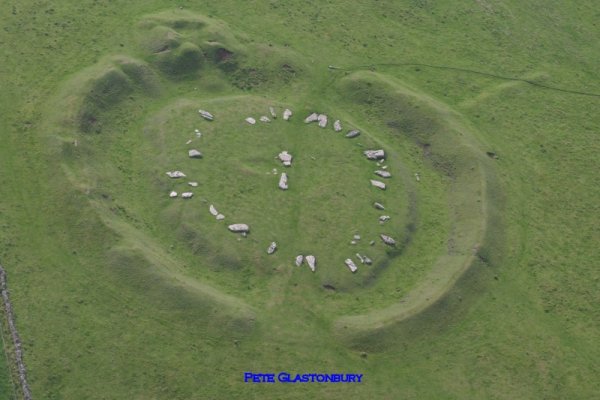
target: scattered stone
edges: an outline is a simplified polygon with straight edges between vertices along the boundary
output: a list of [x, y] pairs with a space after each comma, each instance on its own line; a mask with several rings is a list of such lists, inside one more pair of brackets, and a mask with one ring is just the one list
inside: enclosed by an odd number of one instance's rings
[[360, 135], [360, 131], [358, 130], [351, 130], [344, 136], [347, 138], [354, 138], [359, 136]]
[[310, 269], [314, 272], [315, 272], [316, 266], [316, 258], [312, 255], [307, 255], [306, 257], [306, 261]]
[[353, 239], [356, 240], [360, 240], [361, 238], [361, 236], [357, 234], [353, 236]]
[[340, 120], [336, 120], [333, 125], [334, 130], [337, 132], [341, 131], [342, 130], [342, 126]]
[[251, 117], [247, 117], [245, 120], [247, 123], [252, 125], [256, 124], [256, 120], [255, 119]]
[[385, 190], [386, 188], [386, 184], [380, 181], [374, 180], [370, 180], [372, 186], [374, 186], [382, 190]]
[[188, 182], [188, 185], [192, 187], [196, 187], [198, 186], [198, 182]]
[[318, 115], [318, 123], [319, 127], [324, 128], [326, 127], [328, 122], [328, 118], [327, 115], [323, 114], [319, 114], [321, 115]]
[[352, 245], [356, 245], [357, 243], [357, 241], [355, 240], [353, 240], [349, 243]]
[[225, 219], [225, 216], [224, 215], [219, 213], [220, 214], [216, 215], [216, 220], [221, 220]]
[[276, 113], [273, 107], [269, 107], [269, 111], [271, 116], [272, 116], [273, 119], [276, 119], [277, 117]]
[[219, 213], [214, 206], [214, 205], [211, 204], [209, 207], [209, 211], [211, 214], [212, 215], [216, 217]]
[[272, 121], [266, 116], [261, 116], [260, 119], [261, 123], [262, 122], [268, 123]]
[[415, 177], [417, 182], [420, 182], [420, 177], [419, 173], [415, 173]]
[[267, 252], [269, 255], [274, 253], [276, 251], [277, 247], [277, 246], [276, 242], [272, 242], [269, 246], [267, 250]]
[[178, 195], [179, 194], [175, 191], [171, 191], [169, 194], [169, 197], [172, 198], [176, 198]]
[[316, 113], [311, 113], [304, 121], [305, 123], [309, 123], [314, 122], [318, 120], [318, 114]]
[[186, 176], [183, 172], [179, 171], [169, 171], [165, 173], [171, 178], [177, 178], [186, 177]]
[[285, 150], [278, 154], [279, 161], [280, 160], [283, 164], [283, 165], [288, 167], [291, 166], [292, 159], [292, 155], [287, 152]]
[[391, 177], [391, 173], [387, 171], [383, 170], [377, 170], [376, 169], [375, 174], [383, 178], [389, 178]]
[[228, 228], [231, 232], [237, 233], [241, 233], [246, 234], [249, 232], [249, 226], [245, 224], [231, 224], [233, 225], [229, 225]]
[[357, 268], [357, 267], [351, 259], [346, 259], [344, 262], [348, 268], [349, 268], [352, 273], [356, 272]]
[[380, 234], [380, 237], [385, 244], [390, 246], [394, 246], [396, 245], [396, 241], [392, 238], [389, 236], [382, 234]]
[[272, 170], [272, 174], [276, 175], [278, 172], [279, 171], [275, 168]]
[[388, 215], [383, 215], [379, 217], [379, 221], [382, 222], [382, 223], [387, 221], [390, 220], [391, 217]]
[[202, 158], [203, 156], [201, 152], [195, 149], [192, 149], [188, 151], [188, 154], [190, 158]]
[[198, 130], [196, 129], [195, 133], [197, 138], [200, 138], [202, 135], [202, 133]]
[[288, 109], [285, 109], [283, 113], [283, 119], [287, 121], [291, 118], [292, 114], [292, 111]]
[[205, 119], [210, 121], [214, 120], [214, 116], [210, 113], [207, 111], [199, 109], [198, 111], [201, 116]]
[[295, 259], [295, 264], [297, 267], [301, 266], [304, 260], [304, 259], [303, 255], [297, 255]]
[[365, 255], [363, 256], [358, 253], [356, 253], [357, 258], [358, 257], [362, 264], [372, 265], [372, 260], [367, 256]]
[[383, 210], [386, 208], [381, 204], [377, 202], [376, 202], [374, 203], [373, 204], [373, 205], [376, 209]]
[[182, 193], [181, 197], [185, 199], [188, 199], [193, 197], [193, 193], [191, 192], [186, 192]]
[[375, 245], [375, 241], [373, 240], [371, 240], [369, 244], [372, 246]]
[[385, 165], [381, 167], [383, 170], [387, 170], [388, 166]]
[[186, 144], [187, 145], [188, 145], [193, 141], [191, 139], [187, 141]]
[[286, 173], [282, 173], [278, 184], [279, 188], [283, 190], [287, 190], [288, 188], [288, 180], [287, 175]]
[[385, 154], [384, 150], [380, 149], [378, 150], [367, 150], [363, 153], [368, 159], [373, 160], [379, 160], [384, 159], [385, 155]]

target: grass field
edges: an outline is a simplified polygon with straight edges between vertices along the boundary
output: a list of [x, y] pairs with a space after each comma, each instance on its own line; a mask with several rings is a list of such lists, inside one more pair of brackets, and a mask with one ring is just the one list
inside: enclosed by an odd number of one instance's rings
[[[600, 87], [597, 12], [594, 2], [385, 1], [327, 2], [276, 1], [244, 3], [229, 0], [198, 2], [45, 2], [27, 0], [1, 5], [0, 186], [0, 259], [7, 272], [33, 398], [58, 399], [301, 399], [308, 398], [411, 399], [590, 399], [600, 393], [600, 310], [598, 257], [600, 180], [598, 172]], [[357, 372], [366, 376], [360, 385], [244, 385], [243, 372]], [[361, 155], [368, 148], [384, 148], [391, 177], [385, 193], [369, 186], [376, 164]], [[288, 192], [277, 190], [278, 174], [285, 170], [274, 157], [283, 149], [294, 155]], [[11, 399], [14, 391], [4, 357], [0, 357], [0, 399]], [[351, 275], [342, 261], [360, 251], [375, 262]], [[316, 254], [317, 273], [292, 265], [296, 254]], [[331, 117], [326, 131], [301, 120], [315, 110]], [[267, 115], [272, 105], [280, 116], [269, 124], [248, 125], [243, 118]], [[330, 128], [338, 117], [347, 129], [361, 129], [361, 136], [350, 140]], [[227, 223], [248, 222], [252, 231], [245, 239], [226, 231]], [[395, 249], [384, 246], [376, 236], [384, 232], [399, 240]], [[169, 191], [194, 191], [193, 199], [169, 199]], [[185, 180], [170, 180], [164, 172], [177, 169], [189, 175]], [[212, 203], [227, 217], [217, 222], [207, 211]], [[200, 107], [216, 114], [210, 123], [197, 115]], [[205, 157], [192, 160], [186, 155], [189, 148], [198, 148]], [[281, 112], [286, 106], [295, 111], [291, 121], [282, 121]], [[271, 257], [265, 250], [274, 239], [280, 247]], [[376, 200], [387, 205], [381, 213], [370, 205]], [[385, 225], [376, 222], [382, 213], [393, 217]], [[349, 244], [356, 233], [362, 236], [357, 245]]]

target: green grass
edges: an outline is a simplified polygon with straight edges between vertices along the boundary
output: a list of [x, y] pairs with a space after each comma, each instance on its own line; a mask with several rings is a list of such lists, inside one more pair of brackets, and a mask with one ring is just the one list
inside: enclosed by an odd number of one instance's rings
[[[457, 70], [377, 64], [414, 63], [463, 68], [529, 79], [549, 86], [599, 93], [597, 29], [594, 3], [385, 1], [357, 3], [276, 1], [244, 5], [234, 1], [183, 2], [181, 11], [161, 0], [142, 3], [57, 2], [51, 6], [27, 0], [3, 7], [1, 87], [0, 204], [0, 257], [8, 275], [34, 398], [56, 399], [103, 398], [299, 398], [555, 398], [588, 399], [598, 394], [598, 250], [598, 97], [576, 95]], [[348, 242], [356, 229], [367, 239], [379, 232], [372, 200], [393, 204], [391, 227], [397, 237], [410, 238], [397, 255], [380, 245], [367, 249], [378, 265], [351, 275], [341, 261], [355, 252]], [[244, 385], [241, 374], [245, 371], [355, 371], [366, 375], [362, 385]], [[362, 149], [377, 145], [387, 149], [393, 178], [386, 194], [367, 186], [374, 165], [360, 156]], [[353, 141], [300, 122], [312, 110], [321, 110], [364, 132]], [[190, 201], [168, 199], [167, 192], [185, 187], [166, 178], [165, 170], [181, 169], [200, 184]], [[207, 213], [211, 202], [231, 220], [248, 219], [253, 233], [240, 241]], [[273, 157], [283, 148], [295, 155], [288, 192], [278, 191], [272, 168], [282, 168]], [[242, 118], [266, 114], [268, 105], [295, 110], [293, 120], [249, 127]], [[403, 320], [411, 291], [424, 285], [432, 289], [417, 313]], [[294, 254], [311, 251], [320, 258], [317, 274], [292, 266]], [[205, 136], [192, 144], [206, 155], [202, 160], [188, 160], [186, 143], [197, 127]], [[211, 124], [199, 119], [196, 108], [207, 108], [218, 117]], [[356, 334], [343, 334], [338, 321], [358, 321]], [[276, 238], [281, 248], [273, 257], [265, 256], [266, 245]], [[0, 364], [0, 388], [11, 388]], [[337, 287], [335, 292], [322, 289], [324, 283]]]

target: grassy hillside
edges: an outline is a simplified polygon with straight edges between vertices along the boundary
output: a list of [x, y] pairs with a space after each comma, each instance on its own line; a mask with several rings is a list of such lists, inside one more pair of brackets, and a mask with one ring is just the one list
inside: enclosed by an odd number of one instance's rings
[[[247, 5], [227, 0], [171, 4], [162, 0], [143, 2], [41, 2], [28, 0], [1, 5], [0, 122], [0, 196], [0, 258], [7, 272], [34, 398], [56, 399], [338, 398], [552, 398], [591, 399], [599, 390], [600, 326], [597, 255], [600, 184], [597, 168], [600, 92], [599, 65], [598, 14], [594, 2], [382, 1], [338, 2], [269, 1]], [[249, 371], [356, 372], [366, 375], [361, 385], [244, 385], [243, 372]], [[385, 147], [391, 177], [386, 193], [369, 187], [375, 165], [360, 154], [369, 147]], [[353, 140], [300, 121], [312, 111], [322, 111], [363, 133]], [[168, 199], [169, 190], [187, 191], [186, 183], [169, 180], [164, 173], [178, 168], [200, 183], [192, 200]], [[242, 119], [267, 114], [269, 106], [294, 109], [292, 120], [249, 126]], [[284, 148], [294, 155], [288, 192], [277, 191], [277, 174], [284, 169], [274, 157]], [[350, 275], [342, 260], [358, 251], [368, 252], [375, 265]], [[317, 273], [293, 267], [293, 256], [311, 251], [319, 257]], [[368, 245], [384, 228], [400, 241], [397, 249]], [[244, 239], [227, 232], [224, 225], [235, 220], [250, 222], [252, 233]], [[384, 201], [392, 218], [387, 225], [379, 225], [372, 201]], [[0, 399], [12, 390], [0, 360]], [[207, 209], [213, 202], [227, 218], [216, 222]], [[197, 108], [214, 111], [215, 122], [199, 119]], [[197, 146], [204, 158], [189, 160], [186, 150]], [[276, 239], [280, 251], [267, 257], [266, 246]], [[348, 243], [356, 232], [363, 236], [358, 246]]]

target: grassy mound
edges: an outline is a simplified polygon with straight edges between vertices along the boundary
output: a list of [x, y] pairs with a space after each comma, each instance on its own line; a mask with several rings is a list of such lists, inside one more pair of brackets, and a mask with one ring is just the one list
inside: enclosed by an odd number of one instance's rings
[[450, 217], [450, 227], [446, 240], [446, 248], [442, 249], [427, 276], [400, 302], [383, 309], [361, 315], [341, 317], [335, 324], [335, 330], [360, 346], [373, 340], [372, 333], [377, 332], [375, 343], [382, 343], [380, 337], [389, 333], [380, 333], [407, 319], [412, 317], [442, 300], [466, 271], [478, 260], [488, 258], [482, 255], [487, 244], [495, 242], [497, 233], [491, 237], [486, 235], [491, 213], [490, 209], [499, 198], [497, 194], [490, 196], [497, 188], [488, 189], [493, 176], [491, 162], [475, 141], [474, 137], [461, 122], [458, 115], [434, 100], [417, 93], [389, 79], [376, 74], [363, 72], [351, 75], [340, 82], [339, 87], [344, 98], [353, 99], [356, 107], [369, 110], [366, 119], [384, 126], [393, 141], [392, 145], [410, 144], [419, 149], [425, 164], [445, 178], [447, 185], [447, 205]]

